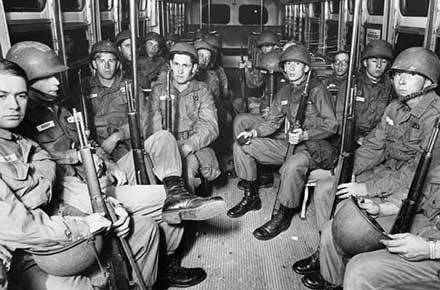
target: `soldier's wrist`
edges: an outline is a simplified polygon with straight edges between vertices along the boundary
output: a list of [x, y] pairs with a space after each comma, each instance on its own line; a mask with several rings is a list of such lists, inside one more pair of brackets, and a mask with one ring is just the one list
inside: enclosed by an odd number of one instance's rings
[[436, 241], [429, 241], [430, 255], [429, 259], [436, 260], [440, 259], [440, 241], [438, 240]]

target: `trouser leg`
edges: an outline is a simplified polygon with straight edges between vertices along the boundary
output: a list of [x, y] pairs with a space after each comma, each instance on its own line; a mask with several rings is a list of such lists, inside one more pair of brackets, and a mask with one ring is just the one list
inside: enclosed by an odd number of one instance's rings
[[237, 137], [239, 133], [253, 129], [255, 126], [262, 122], [263, 122], [263, 117], [260, 115], [245, 113], [243, 113], [236, 116], [233, 123], [233, 133], [234, 133], [233, 137], [235, 138]]
[[318, 181], [315, 187], [313, 197], [314, 195], [314, 201], [316, 212], [316, 222], [319, 230], [321, 230], [326, 222], [330, 220], [330, 215], [335, 196], [335, 193], [331, 191], [336, 177], [332, 176]]
[[290, 208], [295, 208], [299, 206], [305, 182], [309, 171], [315, 169], [316, 165], [307, 151], [300, 151], [294, 154], [287, 159], [279, 170], [281, 182], [279, 192], [278, 199], [283, 206]]
[[189, 154], [183, 161], [183, 169], [184, 167], [183, 173], [185, 184], [187, 185], [188, 189], [191, 193], [194, 193], [196, 188], [201, 184], [201, 180], [199, 176], [199, 171], [200, 165], [199, 161], [195, 155], [196, 154]]
[[348, 259], [339, 253], [342, 252], [337, 249], [333, 239], [332, 228], [332, 221], [328, 221], [324, 226], [321, 233], [320, 248], [320, 268], [321, 274], [325, 280], [335, 285], [341, 285], [344, 276], [345, 268]]
[[355, 256], [348, 262], [345, 273], [343, 286], [344, 290], [356, 290], [360, 289], [365, 290], [387, 289], [391, 290], [432, 289], [438, 289], [440, 286], [440, 279], [438, 275], [440, 268], [440, 261], [436, 260], [427, 260], [412, 262], [404, 259], [398, 255], [390, 253], [385, 249], [360, 254]]

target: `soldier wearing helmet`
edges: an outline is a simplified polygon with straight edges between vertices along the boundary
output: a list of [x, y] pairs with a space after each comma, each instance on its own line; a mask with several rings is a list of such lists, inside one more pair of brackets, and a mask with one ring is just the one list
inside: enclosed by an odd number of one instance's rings
[[[196, 49], [191, 44], [179, 42], [175, 44], [170, 51], [170, 93], [172, 100], [172, 123], [173, 133], [178, 142], [183, 163], [185, 180], [189, 188], [193, 192], [201, 184], [200, 173], [209, 181], [216, 179], [220, 173], [217, 160], [213, 150], [209, 146], [217, 137], [219, 133], [217, 118], [217, 110], [215, 106], [214, 99], [209, 89], [205, 83], [195, 80], [194, 77], [198, 68], [198, 54]], [[161, 131], [164, 125], [161, 120], [168, 114], [165, 108], [165, 102], [168, 97], [167, 82], [161, 82], [154, 86], [152, 93], [153, 125], [152, 132]], [[177, 115], [179, 119], [174, 119]]]
[[[16, 133], [18, 127], [25, 118], [31, 102], [40, 89], [51, 95], [51, 100], [56, 99], [55, 93], [59, 84], [49, 73], [56, 73], [68, 68], [61, 64], [52, 50], [42, 43], [30, 42], [20, 42], [11, 47], [6, 57], [26, 66], [26, 72], [15, 63], [4, 59], [0, 61], [0, 89], [2, 93], [0, 108], [0, 148], [4, 162], [1, 168], [0, 186], [2, 187], [2, 206], [9, 209], [1, 212], [0, 243], [8, 251], [23, 250], [43, 251], [50, 252], [55, 250], [63, 252], [66, 247], [87, 237], [96, 236], [97, 232], [110, 228], [111, 222], [97, 213], [79, 217], [54, 215], [47, 205], [61, 206], [57, 199], [51, 201], [51, 197], [59, 194], [52, 191], [56, 176], [55, 171], [56, 165], [51, 156], [35, 142]], [[13, 265], [13, 269], [20, 277], [20, 286], [29, 289], [93, 289], [93, 280], [84, 275], [60, 277], [43, 272], [35, 263], [31, 254], [22, 251]], [[149, 249], [158, 246], [158, 235], [148, 223], [139, 223], [140, 227], [147, 232], [142, 234], [150, 242], [128, 241], [134, 250], [147, 249], [140, 258], [140, 264], [157, 259], [157, 252]], [[114, 224], [116, 231], [125, 237], [129, 232], [128, 224], [122, 224], [127, 217], [123, 216], [125, 211], [121, 208], [117, 213], [119, 220]], [[41, 60], [33, 61], [33, 57], [44, 57], [53, 61], [45, 65], [49, 72], [38, 72], [34, 66], [41, 64]], [[94, 257], [82, 260], [87, 266], [96, 261]], [[144, 275], [151, 275], [150, 269], [142, 268]], [[76, 263], [75, 257], [82, 255], [78, 251], [76, 256], [72, 257], [71, 263]], [[29, 87], [27, 81], [29, 77], [33, 80]], [[42, 127], [52, 127], [51, 122]]]
[[219, 83], [220, 81], [216, 72], [211, 69], [211, 63], [215, 53], [215, 49], [209, 44], [203, 40], [196, 40], [194, 43], [194, 47], [197, 51], [198, 57], [198, 70], [195, 76], [195, 79], [202, 82], [205, 82], [208, 86], [215, 101], [217, 108], [220, 103], [220, 90]]
[[328, 76], [322, 80], [323, 84], [332, 95], [335, 102], [337, 97], [338, 92], [341, 85], [346, 82], [348, 69], [349, 65], [349, 53], [346, 51], [341, 50], [341, 51], [336, 52], [333, 58], [333, 61], [331, 65], [333, 71], [331, 75]]
[[[267, 118], [262, 122], [255, 124], [246, 124], [236, 119], [234, 129], [237, 138], [246, 140], [242, 146], [237, 142], [233, 146], [235, 166], [238, 177], [243, 180], [244, 198], [226, 213], [232, 218], [238, 218], [252, 210], [258, 210], [262, 207], [256, 186], [256, 163], [282, 165], [280, 170], [281, 180], [278, 197], [280, 208], [267, 223], [255, 230], [253, 234], [257, 239], [264, 240], [272, 239], [280, 233], [288, 229], [296, 208], [300, 205], [300, 201], [307, 174], [310, 170], [318, 168], [328, 169], [333, 167], [336, 151], [325, 139], [336, 133], [338, 125], [333, 109], [331, 97], [320, 81], [316, 77], [307, 78], [311, 73], [311, 59], [309, 51], [302, 45], [288, 47], [281, 55], [279, 64], [289, 83], [278, 91], [271, 106]], [[297, 114], [298, 103], [304, 90], [308, 96], [308, 100], [304, 126], [290, 131], [280, 139], [272, 138], [273, 134], [282, 127], [286, 118], [292, 125]], [[296, 146], [295, 152], [285, 160], [289, 143]], [[238, 123], [243, 127], [237, 127]]]
[[[429, 137], [440, 111], [439, 97], [435, 91], [440, 73], [440, 61], [433, 51], [420, 47], [412, 47], [401, 52], [397, 57], [390, 71], [394, 91], [398, 97], [387, 106], [380, 122], [365, 139], [363, 145], [356, 150], [353, 170], [356, 182], [339, 185], [337, 194], [342, 198], [353, 196], [361, 196], [363, 201], [358, 205], [373, 216], [386, 231], [390, 230], [402, 203], [409, 191], [411, 182], [423, 151], [427, 146]], [[398, 285], [417, 285], [416, 288], [433, 289], [438, 285], [439, 256], [435, 249], [440, 250], [440, 231], [437, 222], [440, 211], [437, 205], [440, 199], [438, 184], [440, 176], [438, 168], [440, 160], [434, 157], [425, 183], [421, 206], [410, 233], [395, 234], [388, 240], [381, 241], [387, 249], [378, 250], [353, 256], [350, 260], [337, 245], [335, 237], [341, 235], [340, 231], [331, 229], [332, 221], [327, 222], [323, 227], [320, 245], [320, 273], [310, 274], [303, 278], [303, 282], [314, 289], [326, 289], [331, 285], [343, 285], [343, 289], [382, 289], [386, 288], [401, 289]], [[440, 156], [440, 146], [438, 142], [434, 149], [433, 156]], [[430, 243], [433, 248], [430, 254]]]
[[138, 59], [140, 70], [147, 78], [150, 83], [158, 80], [159, 79], [164, 79], [164, 75], [166, 74], [167, 69], [166, 59], [161, 55], [164, 51], [164, 47], [165, 45], [163, 37], [159, 34], [155, 32], [149, 32], [145, 37], [145, 47], [144, 45], [145, 52], [143, 56]]

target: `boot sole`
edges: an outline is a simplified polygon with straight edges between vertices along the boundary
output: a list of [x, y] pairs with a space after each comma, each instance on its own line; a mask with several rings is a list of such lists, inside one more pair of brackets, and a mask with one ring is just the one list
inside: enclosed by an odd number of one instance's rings
[[204, 205], [194, 208], [173, 210], [162, 213], [162, 218], [166, 223], [171, 224], [180, 224], [183, 220], [187, 220], [200, 221], [209, 219], [214, 217], [226, 211], [226, 202], [222, 200], [218, 201], [214, 201]]
[[205, 275], [200, 277], [199, 279], [192, 281], [188, 283], [178, 283], [168, 282], [167, 285], [168, 287], [185, 288], [194, 286], [202, 282], [207, 278], [207, 274], [205, 272]]

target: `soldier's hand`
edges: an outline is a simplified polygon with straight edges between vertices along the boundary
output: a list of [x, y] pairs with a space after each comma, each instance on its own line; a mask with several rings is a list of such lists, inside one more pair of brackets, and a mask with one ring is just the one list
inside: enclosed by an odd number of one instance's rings
[[6, 266], [0, 260], [0, 290], [6, 290], [8, 288], [8, 284], [7, 271]]
[[111, 154], [116, 147], [119, 141], [121, 140], [120, 133], [116, 132], [112, 134], [106, 139], [102, 142], [101, 147], [104, 151], [110, 154]]
[[360, 208], [365, 209], [368, 213], [374, 217], [380, 216], [379, 215], [380, 211], [380, 207], [379, 204], [374, 201], [370, 199], [364, 198], [359, 198], [358, 200], [358, 204]]
[[104, 161], [99, 157], [95, 154], [92, 155], [93, 159], [96, 173], [98, 177], [98, 178], [102, 176], [104, 172]]
[[405, 259], [411, 261], [418, 261], [428, 259], [430, 258], [430, 251], [429, 242], [423, 238], [414, 234], [408, 233], [404, 233], [400, 234], [389, 234], [390, 240], [381, 240], [381, 243], [385, 245], [390, 253], [398, 254]]
[[104, 229], [107, 231], [110, 229], [112, 224], [110, 220], [106, 219], [102, 214], [98, 213], [93, 213], [93, 214], [86, 216], [85, 219], [89, 226], [90, 233], [94, 233], [102, 229]]
[[257, 137], [257, 133], [255, 129], [250, 130], [252, 131], [244, 131], [238, 134], [236, 139], [239, 145], [249, 145], [251, 142], [253, 138]]
[[351, 196], [365, 196], [368, 194], [365, 183], [360, 183], [353, 182], [349, 183], [345, 183], [338, 185], [338, 189], [336, 193], [337, 194], [339, 198], [343, 199], [347, 198]]
[[128, 213], [122, 205], [119, 205], [114, 208], [116, 216], [118, 217], [118, 220], [113, 224], [113, 228], [117, 236], [124, 238], [130, 233], [130, 226], [129, 228], [130, 222], [130, 217]]
[[120, 186], [127, 183], [127, 178], [125, 172], [121, 170], [117, 164], [111, 161], [107, 163], [107, 176], [114, 182], [116, 182], [116, 186]]
[[295, 145], [296, 145], [306, 140], [306, 138], [304, 132], [301, 128], [296, 128], [298, 129], [295, 129], [290, 132], [289, 133], [289, 143]]

